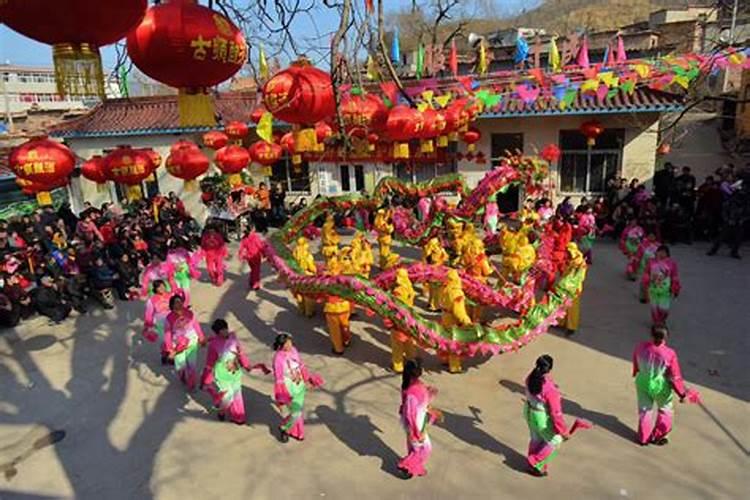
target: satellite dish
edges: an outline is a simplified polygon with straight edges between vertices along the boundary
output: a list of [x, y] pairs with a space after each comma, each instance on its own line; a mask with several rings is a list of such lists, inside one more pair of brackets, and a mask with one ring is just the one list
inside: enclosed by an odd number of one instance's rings
[[482, 36], [472, 32], [468, 36], [468, 42], [472, 47], [476, 47], [480, 42], [484, 40], [484, 36]]

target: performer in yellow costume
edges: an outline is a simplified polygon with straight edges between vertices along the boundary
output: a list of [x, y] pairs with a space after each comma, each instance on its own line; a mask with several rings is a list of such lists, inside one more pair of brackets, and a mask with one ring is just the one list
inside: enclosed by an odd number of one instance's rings
[[[403, 373], [404, 360], [416, 358], [416, 346], [412, 337], [405, 333], [394, 328], [391, 330], [392, 364], [393, 370], [397, 373]], [[405, 268], [401, 268], [396, 271], [396, 285], [393, 291], [394, 296], [410, 307], [414, 305], [414, 300], [416, 293], [409, 278], [408, 273]]]
[[452, 266], [457, 266], [461, 261], [462, 252], [465, 245], [465, 238], [464, 223], [456, 219], [448, 219], [447, 223], [448, 241], [449, 246], [453, 254], [450, 261]]
[[[571, 305], [567, 309], [564, 325], [568, 336], [574, 334], [578, 329], [580, 322], [580, 296], [583, 290], [579, 290], [578, 294], [574, 298]], [[584, 256], [573, 241], [567, 244], [567, 250], [570, 257], [566, 272], [570, 271], [577, 268], [582, 269], [585, 274], [586, 270], [586, 265]]]
[[[466, 310], [465, 296], [462, 287], [461, 281], [457, 271], [453, 269], [447, 273], [443, 288], [441, 292], [441, 306], [443, 313], [441, 320], [442, 326], [448, 329], [458, 326], [467, 326], [471, 324], [471, 319]], [[447, 358], [450, 373], [460, 373], [462, 370], [460, 356], [453, 354], [441, 353], [441, 360]]]
[[369, 279], [374, 258], [370, 243], [362, 232], [358, 231], [355, 235], [351, 242], [352, 252], [352, 259], [357, 269], [357, 274], [365, 279]]
[[[437, 266], [445, 265], [449, 257], [447, 252], [442, 246], [439, 239], [434, 237], [429, 240], [423, 248], [423, 254], [422, 259], [425, 264]], [[435, 311], [440, 307], [439, 299], [440, 291], [442, 287], [442, 283], [426, 283], [424, 287], [428, 298], [429, 306], [430, 310]]]
[[[310, 251], [308, 241], [305, 237], [300, 237], [292, 253], [293, 257], [305, 275], [316, 275], [317, 269], [313, 256]], [[302, 314], [307, 317], [312, 317], [315, 313], [315, 300], [302, 294], [295, 294], [299, 309]]]
[[[478, 237], [473, 237], [468, 241], [462, 257], [462, 264], [467, 273], [482, 283], [486, 283], [489, 276], [493, 273], [493, 269], [486, 254], [483, 242]], [[477, 322], [481, 320], [482, 312], [481, 306], [477, 305], [473, 306], [468, 306], [469, 314], [473, 322]]]
[[[351, 333], [349, 327], [349, 319], [351, 311], [350, 302], [335, 295], [328, 295], [325, 302], [324, 309], [328, 330], [332, 345], [332, 350], [335, 354], [340, 355], [344, 353], [345, 347], [349, 345], [351, 341]], [[327, 273], [334, 276], [338, 275], [342, 273], [342, 267], [337, 255], [333, 255], [329, 260], [327, 269]]]
[[340, 237], [336, 231], [335, 226], [335, 222], [332, 214], [327, 214], [326, 218], [321, 231], [321, 237], [322, 243], [321, 252], [326, 261], [327, 265], [330, 259], [337, 255], [338, 251], [338, 245], [340, 241]]
[[509, 250], [506, 254], [504, 247], [503, 258], [503, 275], [508, 279], [516, 283], [521, 283], [524, 273], [530, 269], [536, 260], [536, 249], [529, 241], [527, 236], [519, 231], [513, 238], [512, 244], [509, 245]]
[[382, 207], [376, 213], [373, 226], [378, 234], [379, 254], [379, 265], [382, 270], [386, 270], [397, 265], [399, 258], [397, 254], [393, 253], [391, 249], [392, 241], [392, 234], [394, 231], [394, 227], [391, 221], [391, 212]]

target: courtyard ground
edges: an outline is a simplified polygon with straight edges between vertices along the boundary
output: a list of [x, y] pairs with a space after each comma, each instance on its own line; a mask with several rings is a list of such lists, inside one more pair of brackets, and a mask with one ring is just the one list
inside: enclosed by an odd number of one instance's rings
[[[306, 405], [307, 441], [281, 444], [274, 437], [278, 417], [271, 401], [271, 376], [250, 375], [243, 380], [248, 426], [217, 422], [205, 394], [186, 395], [171, 372], [159, 365], [156, 346], [140, 341], [143, 303], [119, 303], [116, 309], [75, 316], [56, 327], [39, 318], [0, 335], [0, 499], [82, 498], [86, 499], [145, 498], [362, 498], [618, 498], [651, 499], [742, 498], [750, 486], [748, 472], [750, 375], [747, 362], [750, 344], [748, 333], [750, 261], [704, 256], [706, 244], [675, 247], [673, 253], [682, 268], [683, 290], [670, 319], [673, 345], [680, 355], [685, 378], [703, 393], [704, 406], [677, 405], [676, 426], [670, 446], [641, 448], [633, 442], [636, 408], [629, 363], [634, 345], [648, 336], [649, 309], [637, 301], [636, 285], [623, 279], [624, 259], [611, 242], [598, 243], [582, 301], [582, 328], [570, 340], [553, 331], [515, 354], [467, 362], [468, 372], [454, 376], [441, 371], [433, 358], [428, 358], [426, 380], [441, 389], [435, 405], [443, 410], [446, 420], [431, 430], [434, 449], [426, 477], [405, 481], [396, 476], [395, 463], [406, 448], [397, 415], [400, 378], [386, 370], [389, 360], [388, 335], [362, 314], [352, 324], [357, 338], [344, 358], [332, 357], [322, 318], [301, 319], [285, 289], [266, 271], [265, 290], [249, 294], [237, 260], [230, 263], [229, 281], [219, 289], [202, 282], [194, 286], [194, 306], [207, 332], [211, 319], [224, 316], [240, 336], [253, 362], [271, 362], [270, 344], [278, 331], [291, 331], [306, 363], [328, 381], [323, 390], [310, 393]], [[524, 457], [528, 434], [522, 413], [522, 380], [542, 352], [555, 356], [554, 376], [564, 393], [566, 415], [589, 418], [596, 426], [565, 443], [544, 480], [526, 475]]]

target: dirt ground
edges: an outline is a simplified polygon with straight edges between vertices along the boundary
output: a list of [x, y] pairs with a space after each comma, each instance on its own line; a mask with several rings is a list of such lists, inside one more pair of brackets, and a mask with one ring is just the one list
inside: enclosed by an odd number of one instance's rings
[[[673, 309], [671, 344], [678, 350], [687, 382], [702, 391], [704, 406], [678, 405], [671, 445], [641, 448], [633, 442], [636, 411], [630, 361], [633, 346], [648, 335], [648, 307], [638, 303], [635, 285], [623, 279], [624, 259], [611, 242], [598, 243], [582, 301], [582, 328], [570, 340], [553, 331], [517, 353], [467, 362], [468, 371], [460, 376], [443, 373], [434, 359], [428, 356], [426, 380], [441, 390], [435, 405], [444, 411], [446, 421], [431, 429], [434, 450], [426, 477], [405, 481], [397, 476], [394, 465], [406, 447], [397, 416], [400, 378], [386, 370], [389, 359], [388, 337], [381, 327], [361, 315], [353, 323], [356, 340], [344, 358], [332, 357], [321, 317], [306, 321], [298, 316], [287, 292], [266, 272], [263, 291], [249, 294], [238, 262], [231, 261], [228, 282], [218, 289], [202, 282], [194, 286], [194, 306], [206, 330], [212, 318], [225, 317], [241, 338], [252, 360], [270, 362], [272, 339], [279, 330], [292, 331], [306, 363], [328, 381], [323, 390], [310, 393], [306, 403], [307, 441], [280, 444], [273, 435], [279, 418], [271, 402], [272, 378], [254, 374], [244, 379], [248, 426], [217, 422], [205, 394], [187, 396], [170, 371], [159, 364], [156, 346], [139, 340], [143, 303], [120, 303], [115, 310], [73, 317], [58, 327], [38, 318], [0, 336], [0, 499], [82, 498], [328, 498], [560, 498], [711, 499], [744, 497], [750, 487], [748, 472], [750, 378], [747, 367], [750, 258], [705, 257], [706, 244], [675, 247], [673, 253], [681, 267], [684, 291]], [[564, 394], [566, 415], [586, 417], [597, 425], [565, 443], [544, 480], [524, 473], [528, 433], [522, 415], [522, 382], [538, 355], [549, 352], [555, 359], [554, 376]]]

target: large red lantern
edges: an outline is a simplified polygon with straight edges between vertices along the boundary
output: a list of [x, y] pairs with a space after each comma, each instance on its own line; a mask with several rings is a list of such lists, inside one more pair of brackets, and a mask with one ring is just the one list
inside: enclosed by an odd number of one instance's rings
[[377, 132], [381, 131], [385, 128], [388, 117], [388, 110], [380, 97], [374, 94], [365, 94], [357, 89], [354, 89], [350, 95], [342, 101], [341, 108], [341, 114], [344, 124], [346, 132], [350, 132], [356, 128], [364, 128], [366, 133], [370, 131]]
[[[45, 137], [32, 139], [12, 150], [9, 157], [9, 165], [11, 169], [18, 177], [23, 178], [40, 186], [53, 186], [64, 185], [75, 166], [75, 157], [69, 148], [58, 142], [50, 140]], [[41, 205], [52, 203], [47, 190], [39, 189], [37, 199]]]
[[241, 178], [239, 174], [247, 166], [250, 161], [250, 153], [244, 148], [237, 145], [230, 145], [218, 150], [215, 155], [214, 161], [220, 170], [225, 174], [229, 176], [228, 180], [231, 186], [237, 185], [241, 183]]
[[142, 21], [127, 37], [128, 54], [135, 65], [145, 74], [158, 81], [179, 89], [178, 100], [181, 126], [215, 126], [214, 106], [207, 89], [228, 79], [241, 69], [247, 58], [247, 46], [241, 31], [227, 18], [221, 14], [199, 4], [194, 0], [171, 0], [149, 7]]
[[588, 146], [592, 147], [595, 145], [597, 137], [602, 134], [604, 130], [604, 126], [597, 120], [590, 120], [581, 124], [579, 129], [582, 134], [586, 137]]
[[166, 164], [166, 168], [169, 173], [174, 176], [185, 181], [184, 186], [185, 191], [195, 191], [195, 179], [207, 171], [210, 163], [208, 158], [199, 148], [183, 148], [170, 154], [167, 159]]
[[271, 167], [281, 159], [283, 152], [282, 148], [279, 144], [267, 142], [263, 140], [258, 140], [249, 147], [249, 153], [253, 161], [263, 166], [266, 175], [270, 176], [271, 172]]
[[105, 173], [103, 157], [99, 155], [95, 155], [81, 165], [81, 175], [89, 181], [96, 183], [97, 191], [102, 191], [105, 189], [105, 185], [108, 179]]
[[154, 170], [154, 166], [151, 155], [147, 152], [141, 149], [134, 149], [129, 146], [120, 146], [108, 154], [104, 159], [103, 163], [105, 175], [114, 182], [129, 186], [127, 195], [129, 200], [138, 199], [141, 195], [140, 186], [141, 182], [150, 176]]
[[105, 97], [102, 66], [98, 48], [111, 44], [122, 38], [140, 22], [146, 10], [148, 0], [120, 0], [113, 2], [98, 0], [0, 0], [0, 21], [16, 31], [39, 42], [52, 45], [56, 80], [58, 93], [64, 96], [82, 96], [97, 95], [101, 98]]
[[467, 151], [472, 154], [476, 149], [476, 144], [481, 138], [481, 132], [474, 127], [470, 127], [463, 135], [463, 141], [467, 143]]
[[202, 137], [204, 146], [214, 150], [217, 150], [222, 148], [228, 144], [229, 138], [225, 133], [218, 131], [210, 131], [206, 133]]
[[388, 138], [394, 142], [393, 155], [395, 159], [402, 159], [409, 158], [409, 140], [419, 137], [424, 127], [424, 122], [422, 114], [416, 110], [404, 105], [396, 105], [390, 110], [386, 125], [386, 134]]
[[265, 106], [277, 119], [293, 124], [303, 126], [301, 130], [295, 132], [297, 148], [300, 152], [316, 151], [317, 141], [314, 129], [306, 126], [325, 120], [334, 114], [335, 108], [332, 83], [329, 73], [312, 66], [306, 58], [300, 58], [289, 67], [279, 72], [267, 81], [263, 88], [263, 98]]
[[230, 121], [225, 127], [225, 132], [227, 136], [231, 139], [236, 141], [240, 141], [246, 137], [249, 132], [249, 128], [247, 124], [243, 122], [237, 121]]

